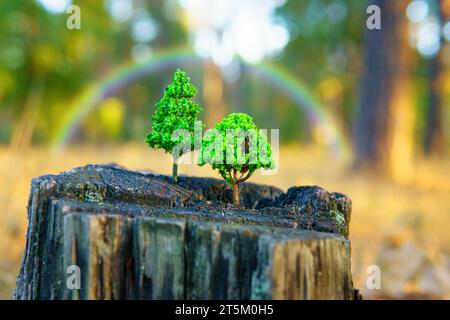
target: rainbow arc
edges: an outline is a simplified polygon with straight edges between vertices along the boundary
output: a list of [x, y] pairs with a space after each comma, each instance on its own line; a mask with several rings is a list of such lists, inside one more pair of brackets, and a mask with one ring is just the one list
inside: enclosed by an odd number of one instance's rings
[[[52, 151], [61, 150], [70, 140], [72, 134], [87, 113], [95, 108], [105, 99], [114, 95], [117, 91], [150, 74], [159, 72], [170, 68], [203, 62], [201, 58], [195, 55], [192, 49], [184, 47], [165, 51], [151, 56], [142, 62], [129, 63], [113, 70], [106, 76], [94, 84], [89, 86], [70, 104], [69, 109], [64, 116], [51, 142]], [[320, 133], [333, 153], [339, 156], [344, 156], [348, 154], [349, 147], [342, 132], [324, 106], [319, 103], [310, 92], [307, 86], [302, 83], [296, 76], [277, 65], [272, 63], [251, 64], [241, 61], [249, 69], [264, 81], [268, 81], [292, 99], [295, 103], [306, 115], [308, 119]]]

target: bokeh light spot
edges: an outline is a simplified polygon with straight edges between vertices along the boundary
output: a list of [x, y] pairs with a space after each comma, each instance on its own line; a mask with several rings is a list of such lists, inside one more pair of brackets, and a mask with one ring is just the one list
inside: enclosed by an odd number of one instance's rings
[[407, 11], [406, 11], [408, 19], [413, 22], [417, 23], [422, 21], [427, 17], [429, 9], [429, 6], [427, 2], [422, 0], [415, 0], [410, 2], [410, 3], [407, 7]]
[[46, 11], [57, 14], [58, 13], [63, 13], [72, 2], [71, 0], [39, 0], [39, 2]]

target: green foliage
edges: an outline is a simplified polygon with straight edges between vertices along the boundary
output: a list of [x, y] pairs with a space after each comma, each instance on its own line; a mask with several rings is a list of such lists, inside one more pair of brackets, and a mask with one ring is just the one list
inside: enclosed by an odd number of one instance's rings
[[[178, 129], [183, 129], [187, 130], [191, 133], [190, 138], [191, 148], [194, 149], [193, 133], [196, 120], [198, 115], [202, 110], [196, 103], [190, 100], [196, 95], [197, 90], [192, 84], [186, 73], [178, 69], [173, 76], [173, 81], [166, 87], [163, 98], [156, 104], [156, 111], [152, 117], [152, 132], [147, 134], [146, 141], [151, 148], [161, 148], [170, 153], [178, 143], [182, 142], [182, 138], [174, 139], [172, 137], [173, 132]], [[179, 153], [175, 158], [182, 156]]]
[[257, 128], [252, 119], [249, 115], [242, 113], [233, 113], [224, 118], [221, 122], [216, 125], [214, 129], [206, 133], [202, 143], [199, 165], [211, 164], [212, 168], [218, 170], [222, 177], [229, 183], [236, 185], [246, 180], [259, 168], [272, 168], [273, 164], [271, 147], [267, 140], [267, 136]]

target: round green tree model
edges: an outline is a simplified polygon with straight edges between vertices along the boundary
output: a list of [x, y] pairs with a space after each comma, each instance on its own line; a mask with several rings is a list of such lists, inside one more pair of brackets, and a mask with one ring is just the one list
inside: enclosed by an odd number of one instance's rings
[[156, 104], [156, 111], [152, 117], [152, 132], [147, 134], [145, 140], [151, 148], [162, 148], [168, 153], [172, 153], [173, 161], [173, 166], [172, 175], [174, 180], [178, 182], [178, 159], [182, 156], [182, 152], [176, 146], [185, 138], [179, 137], [173, 137], [173, 133], [177, 130], [182, 129], [189, 131], [189, 141], [183, 141], [190, 144], [190, 151], [194, 150], [194, 144], [193, 133], [198, 114], [203, 110], [196, 103], [190, 100], [196, 95], [197, 90], [185, 72], [177, 69], [173, 76], [172, 82], [166, 87], [163, 98]]
[[239, 184], [249, 179], [254, 172], [260, 168], [272, 168], [273, 164], [271, 147], [267, 140], [267, 136], [260, 131], [258, 129], [249, 115], [242, 113], [233, 113], [224, 118], [220, 123], [216, 124], [215, 128], [206, 133], [203, 139], [199, 159], [199, 165], [211, 164], [212, 168], [218, 170], [221, 175], [233, 188], [233, 198], [235, 207], [239, 207]]

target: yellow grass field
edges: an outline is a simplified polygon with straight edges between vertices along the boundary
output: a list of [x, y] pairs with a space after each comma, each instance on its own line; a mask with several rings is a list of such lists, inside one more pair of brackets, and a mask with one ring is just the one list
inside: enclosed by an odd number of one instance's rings
[[[397, 184], [369, 174], [353, 174], [347, 161], [337, 159], [327, 151], [311, 147], [301, 147], [296, 145], [281, 148], [279, 173], [272, 176], [263, 176], [256, 173], [250, 181], [277, 186], [285, 190], [292, 185], [319, 185], [331, 191], [338, 191], [349, 195], [353, 201], [353, 209], [350, 236], [352, 243], [352, 267], [356, 287], [360, 288], [365, 298], [450, 298], [450, 159], [435, 161], [420, 161], [416, 164], [415, 175], [409, 183]], [[26, 210], [30, 181], [33, 177], [49, 173], [56, 174], [76, 166], [82, 166], [89, 163], [116, 163], [131, 169], [152, 170], [169, 174], [171, 157], [162, 152], [149, 149], [144, 143], [97, 147], [91, 146], [72, 146], [52, 155], [46, 147], [33, 147], [25, 151], [15, 152], [6, 147], [0, 147], [0, 299], [11, 299], [21, 259], [26, 235]], [[370, 290], [366, 285], [368, 275], [367, 268], [371, 265], [379, 265], [381, 272], [381, 289]], [[209, 167], [201, 168], [193, 165], [181, 165], [180, 174], [218, 177]]]

